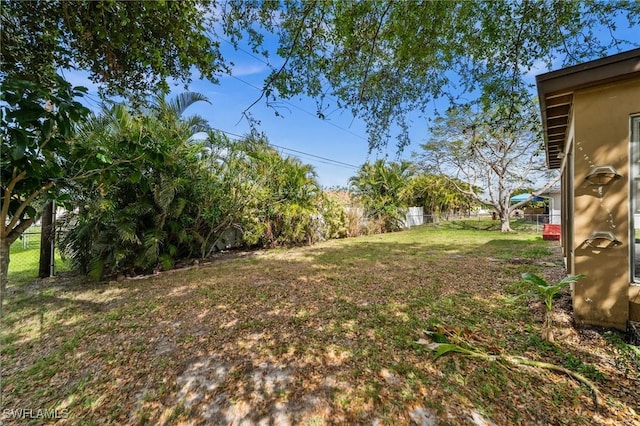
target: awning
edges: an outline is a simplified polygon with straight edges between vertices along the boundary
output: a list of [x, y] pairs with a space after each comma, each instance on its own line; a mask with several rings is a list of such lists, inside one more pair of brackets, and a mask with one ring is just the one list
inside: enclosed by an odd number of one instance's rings
[[[532, 194], [528, 193], [524, 193], [512, 197], [510, 198], [510, 202], [512, 203], [516, 203], [521, 202], [527, 200], [532, 197]], [[529, 201], [532, 202], [536, 202], [543, 201], [546, 199], [544, 198], [539, 196], [535, 196]]]

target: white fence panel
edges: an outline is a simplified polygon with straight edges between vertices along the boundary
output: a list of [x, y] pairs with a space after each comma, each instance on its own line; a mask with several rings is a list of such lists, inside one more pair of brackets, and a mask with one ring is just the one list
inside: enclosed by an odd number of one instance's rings
[[414, 226], [422, 225], [424, 222], [424, 211], [423, 207], [408, 207], [405, 218], [404, 223], [403, 222], [405, 228], [410, 228]]

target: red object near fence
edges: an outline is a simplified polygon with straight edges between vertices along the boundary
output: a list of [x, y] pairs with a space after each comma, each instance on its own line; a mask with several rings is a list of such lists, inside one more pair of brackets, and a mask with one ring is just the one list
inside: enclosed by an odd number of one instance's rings
[[543, 230], [543, 240], [553, 240], [558, 241], [560, 240], [561, 232], [561, 226], [558, 224], [545, 224]]

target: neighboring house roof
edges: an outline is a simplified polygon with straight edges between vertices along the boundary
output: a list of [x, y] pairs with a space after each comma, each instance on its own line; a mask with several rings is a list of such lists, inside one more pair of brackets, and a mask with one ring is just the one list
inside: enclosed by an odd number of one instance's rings
[[536, 80], [544, 130], [547, 165], [550, 169], [560, 168], [562, 163], [562, 156], [565, 147], [567, 127], [573, 100], [573, 93], [577, 90], [617, 81], [635, 78], [640, 78], [640, 49], [632, 50], [574, 66], [565, 68], [536, 76]]
[[324, 193], [328, 196], [333, 198], [339, 203], [344, 206], [351, 205], [353, 202], [350, 192], [343, 190], [325, 190]]

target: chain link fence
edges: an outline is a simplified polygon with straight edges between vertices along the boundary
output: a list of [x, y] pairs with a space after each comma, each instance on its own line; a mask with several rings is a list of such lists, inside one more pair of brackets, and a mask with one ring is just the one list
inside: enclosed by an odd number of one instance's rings
[[[9, 270], [8, 277], [9, 281], [22, 281], [36, 279], [39, 274], [41, 231], [40, 226], [32, 226], [17, 240], [11, 245]], [[485, 213], [476, 213], [459, 215], [453, 214], [443, 217], [424, 214], [422, 207], [412, 207], [407, 210], [404, 226], [408, 228], [429, 223], [462, 219], [475, 219], [479, 220], [492, 219], [492, 215]], [[545, 224], [552, 223], [560, 223], [559, 215], [538, 214], [534, 215], [513, 215], [511, 220], [524, 222], [527, 228], [533, 231], [542, 232]], [[55, 250], [55, 239], [60, 237], [60, 233], [57, 229], [54, 238], [54, 254], [52, 259], [53, 269], [52, 276], [59, 272], [70, 270], [68, 262], [61, 258], [59, 252]]]
[[[41, 226], [32, 226], [25, 231], [10, 247], [10, 260], [8, 274], [8, 281], [23, 281], [38, 278], [39, 272], [41, 233]], [[54, 238], [54, 251], [53, 259], [49, 260], [53, 265], [53, 273], [64, 271], [69, 269], [68, 263], [63, 260], [55, 250], [55, 240], [57, 234]]]
[[[463, 214], [453, 214], [440, 215], [422, 214], [418, 212], [409, 211], [406, 222], [408, 227], [424, 224], [461, 220], [490, 220], [499, 221], [498, 216], [490, 213], [479, 213], [475, 212]], [[560, 215], [544, 214], [512, 214], [510, 219], [513, 224], [518, 223], [526, 229], [537, 232], [542, 232], [545, 224], [560, 224]]]

